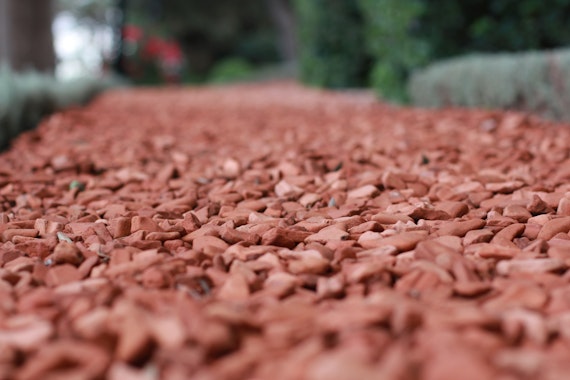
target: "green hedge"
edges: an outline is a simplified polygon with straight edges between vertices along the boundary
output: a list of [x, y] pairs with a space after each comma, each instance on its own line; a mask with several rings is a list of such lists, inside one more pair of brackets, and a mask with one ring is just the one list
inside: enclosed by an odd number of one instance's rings
[[361, 87], [366, 85], [370, 62], [367, 52], [363, 27], [363, 18], [356, 0], [295, 0], [295, 6], [297, 13], [299, 28], [300, 52], [300, 72], [301, 78], [305, 83], [316, 86], [336, 88]]
[[546, 2], [541, 0], [422, 0], [427, 5], [418, 21], [420, 33], [430, 44], [434, 60], [466, 54], [470, 52], [510, 52], [551, 49], [570, 44], [570, 30], [567, 26], [570, 15], [570, 0], [554, 0]]
[[43, 117], [60, 109], [76, 104], [84, 104], [94, 96], [108, 87], [120, 84], [118, 80], [109, 78], [104, 80], [93, 78], [84, 78], [63, 82], [59, 82], [50, 76], [33, 72], [18, 74], [13, 73], [6, 65], [0, 68], [0, 149], [7, 147], [11, 139], [26, 130], [34, 128]]
[[533, 112], [549, 118], [570, 120], [570, 48], [550, 51], [505, 54], [480, 54], [456, 58], [436, 63], [416, 72], [411, 76], [408, 87], [412, 101], [415, 105], [431, 107], [458, 106], [511, 109]]
[[306, 83], [329, 87], [349, 87], [366, 83], [373, 86], [383, 99], [406, 100], [405, 84], [410, 72], [432, 61], [475, 52], [510, 52], [549, 49], [570, 44], [570, 30], [567, 26], [567, 21], [570, 17], [570, 0], [556, 0], [546, 4], [541, 0], [317, 0], [295, 0], [295, 5], [298, 16], [301, 53], [300, 65], [301, 79]]
[[406, 80], [411, 70], [427, 62], [429, 55], [429, 43], [415, 34], [413, 28], [416, 21], [424, 12], [425, 4], [420, 0], [359, 0], [360, 8], [364, 17], [364, 27], [368, 52], [375, 62], [370, 75], [370, 83], [384, 99], [400, 101], [407, 101], [405, 86]]

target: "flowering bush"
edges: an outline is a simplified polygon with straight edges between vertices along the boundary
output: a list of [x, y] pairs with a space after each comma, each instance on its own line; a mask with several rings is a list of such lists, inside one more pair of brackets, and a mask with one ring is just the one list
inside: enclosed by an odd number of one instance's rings
[[179, 44], [175, 41], [152, 35], [146, 35], [141, 27], [133, 25], [127, 25], [123, 30], [123, 52], [125, 59], [125, 68], [127, 75], [135, 81], [144, 82], [157, 82], [180, 83], [184, 67], [185, 59], [183, 52]]

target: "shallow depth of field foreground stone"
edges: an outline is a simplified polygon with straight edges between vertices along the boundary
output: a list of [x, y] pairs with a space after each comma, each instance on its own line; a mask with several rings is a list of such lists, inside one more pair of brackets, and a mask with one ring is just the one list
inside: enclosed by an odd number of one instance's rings
[[286, 83], [197, 89], [126, 90], [107, 93], [88, 107], [53, 115], [35, 131], [22, 136], [0, 159], [0, 379], [271, 379], [275, 380], [410, 379], [562, 379], [570, 372], [570, 129], [519, 114], [463, 110], [435, 111], [397, 108], [377, 103], [367, 95], [326, 93]]

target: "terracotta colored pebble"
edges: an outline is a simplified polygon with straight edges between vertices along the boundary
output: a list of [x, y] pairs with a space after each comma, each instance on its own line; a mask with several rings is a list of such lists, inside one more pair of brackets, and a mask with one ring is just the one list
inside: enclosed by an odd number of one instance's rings
[[199, 236], [192, 241], [192, 248], [199, 252], [203, 252], [210, 255], [214, 253], [221, 253], [225, 251], [229, 246], [225, 241], [217, 237], [213, 236]]
[[216, 225], [208, 224], [202, 226], [198, 229], [182, 237], [182, 240], [186, 242], [191, 242], [195, 239], [201, 236], [212, 236], [219, 237], [219, 233], [220, 227]]
[[413, 210], [408, 216], [409, 216], [415, 220], [423, 219], [430, 220], [446, 220], [451, 219], [451, 216], [446, 212], [442, 210], [426, 207], [418, 207]]
[[162, 348], [169, 349], [180, 349], [183, 345], [186, 339], [186, 329], [180, 318], [176, 316], [161, 316], [156, 318], [150, 326], [151, 332], [154, 338]]
[[310, 217], [306, 219], [295, 224], [295, 226], [301, 229], [312, 233], [316, 233], [322, 229], [331, 225], [333, 221], [323, 216], [313, 216], [315, 217]]
[[363, 242], [364, 244], [363, 248], [373, 248], [385, 246], [394, 246], [401, 252], [407, 251], [415, 248], [416, 245], [428, 235], [427, 231], [414, 231], [410, 232], [403, 232], [399, 234], [385, 238], [372, 240], [367, 240]]
[[570, 216], [570, 198], [566, 196], [565, 196], [560, 199], [556, 212], [557, 215], [568, 216]]
[[541, 225], [533, 223], [526, 223], [525, 228], [525, 229], [522, 234], [522, 236], [527, 238], [533, 240], [538, 238], [538, 235], [542, 227]]
[[566, 233], [570, 231], [570, 217], [563, 217], [559, 218], [552, 219], [545, 223], [538, 234], [537, 239], [548, 240], [555, 236], [557, 233], [562, 232]]
[[284, 272], [278, 272], [272, 274], [268, 276], [264, 283], [264, 292], [268, 293], [277, 297], [280, 298], [290, 294], [294, 291], [295, 288], [301, 284], [299, 278], [291, 274]]
[[361, 187], [351, 190], [347, 193], [348, 198], [372, 198], [380, 193], [380, 192], [376, 186], [372, 185], [366, 185]]
[[21, 350], [28, 351], [38, 347], [49, 339], [54, 333], [54, 327], [50, 322], [32, 315], [25, 315], [23, 316], [15, 316], [4, 321], [2, 328], [0, 330], [0, 344], [15, 347]]
[[308, 256], [302, 256], [297, 260], [293, 260], [289, 262], [288, 269], [291, 273], [296, 274], [322, 274], [329, 269], [329, 261], [325, 259], [320, 257]]
[[383, 212], [376, 214], [371, 217], [371, 220], [375, 221], [381, 224], [394, 224], [400, 221], [405, 222], [412, 221], [414, 220], [410, 217], [406, 215], [402, 214], [394, 214], [382, 213]]
[[52, 257], [52, 261], [57, 264], [61, 264], [66, 263], [77, 266], [83, 261], [83, 256], [77, 247], [73, 243], [63, 242], [58, 243], [55, 248]]
[[479, 192], [483, 190], [484, 188], [482, 184], [480, 182], [476, 181], [468, 181], [458, 185], [454, 187], [454, 192], [458, 194], [464, 194], [468, 193]]
[[123, 248], [124, 249], [118, 249], [114, 250], [109, 254], [110, 260], [110, 265], [113, 266], [122, 264], [130, 262], [132, 257], [135, 250]]
[[34, 229], [25, 229], [15, 228], [13, 229], [9, 229], [5, 230], [2, 234], [2, 241], [5, 241], [4, 242], [13, 240], [13, 238], [17, 236], [21, 236], [33, 238], [37, 236], [38, 236], [38, 230]]
[[267, 208], [267, 204], [261, 200], [255, 199], [246, 199], [238, 203], [237, 207], [253, 211], [262, 212]]
[[525, 273], [536, 273], [560, 271], [568, 267], [563, 260], [552, 258], [540, 258], [536, 259], [527, 259], [502, 261], [497, 264], [496, 269], [498, 274], [505, 275], [522, 272]]
[[[28, 255], [32, 257], [37, 257], [43, 260], [52, 252], [55, 247], [55, 239], [41, 239], [35, 238], [35, 239], [28, 241], [16, 244], [15, 249], [19, 251], [24, 252]], [[2, 262], [1, 258], [0, 262]]]
[[482, 282], [456, 282], [454, 285], [454, 292], [461, 296], [468, 297], [478, 296], [482, 294], [486, 293], [492, 289], [492, 285], [490, 283]]
[[113, 240], [113, 236], [109, 233], [109, 231], [104, 223], [103, 223], [98, 222], [93, 225], [93, 230], [98, 237], [105, 243], [107, 243]]
[[531, 201], [527, 204], [527, 209], [530, 213], [534, 215], [546, 213], [554, 211], [553, 210], [553, 209], [549, 207], [547, 203], [539, 196], [535, 194], [534, 194]]
[[507, 243], [512, 243], [513, 239], [521, 235], [525, 228], [525, 224], [519, 223], [515, 223], [517, 224], [512, 224], [506, 227], [505, 227], [495, 234], [495, 236], [491, 239], [491, 243], [499, 244], [504, 245], [510, 245]]
[[520, 249], [513, 247], [507, 247], [495, 244], [480, 243], [476, 247], [474, 253], [478, 256], [482, 258], [489, 258], [501, 260], [502, 259], [510, 259], [517, 256], [521, 251]]
[[325, 227], [318, 232], [309, 236], [304, 241], [308, 243], [313, 242], [317, 242], [325, 244], [329, 241], [334, 241], [347, 240], [349, 236], [348, 232], [345, 231], [339, 228], [335, 225]]
[[448, 213], [452, 218], [456, 218], [461, 217], [465, 215], [469, 212], [469, 206], [465, 202], [455, 201], [441, 201], [436, 204], [436, 207]]
[[141, 230], [152, 232], [160, 232], [161, 230], [156, 222], [149, 217], [141, 216], [134, 216], [131, 220], [131, 233]]
[[536, 224], [542, 226], [552, 219], [552, 216], [548, 214], [542, 214], [534, 216], [527, 221], [528, 223], [526, 224]]
[[311, 233], [305, 232], [303, 239], [298, 241], [296, 235], [299, 235], [299, 233], [290, 233], [289, 230], [279, 227], [271, 229], [262, 235], [261, 242], [264, 245], [271, 245], [288, 248], [292, 249], [300, 242], [305, 240]]
[[262, 238], [260, 236], [254, 233], [243, 232], [226, 226], [222, 226], [219, 232], [221, 238], [229, 244], [235, 244], [240, 242], [244, 242], [245, 244], [252, 245], [258, 244]]
[[472, 220], [450, 222], [440, 227], [436, 233], [440, 236], [451, 235], [463, 237], [468, 231], [480, 229], [486, 225], [486, 221], [479, 219], [470, 219]]
[[518, 205], [509, 205], [504, 208], [503, 212], [503, 216], [508, 217], [514, 219], [520, 223], [525, 223], [528, 219], [532, 217], [532, 215], [525, 207]]
[[116, 327], [118, 335], [118, 341], [114, 356], [121, 361], [131, 362], [135, 361], [146, 354], [147, 350], [149, 350], [151, 345], [151, 335], [142, 311], [126, 303], [116, 305], [111, 315], [116, 315], [120, 318], [114, 319], [117, 323]]
[[246, 279], [242, 274], [238, 273], [232, 273], [226, 280], [222, 286], [219, 290], [217, 294], [217, 298], [221, 300], [232, 301], [242, 301], [247, 299], [250, 293], [249, 286]]
[[110, 232], [113, 238], [119, 238], [127, 236], [131, 233], [131, 219], [126, 217], [118, 217], [110, 219]]
[[175, 231], [171, 232], [152, 232], [148, 233], [145, 237], [145, 240], [156, 240], [164, 242], [164, 241], [177, 239], [180, 237], [180, 233]]
[[85, 235], [89, 229], [90, 229], [96, 224], [93, 222], [71, 222], [73, 223], [68, 223], [65, 228], [66, 228], [66, 232], [70, 232], [71, 234], [80, 235]]
[[161, 257], [157, 255], [149, 256], [144, 256], [136, 260], [115, 265], [109, 267], [101, 266], [101, 270], [103, 271], [105, 276], [113, 278], [113, 277], [121, 275], [133, 275], [144, 270], [149, 267], [161, 261]]
[[322, 196], [316, 193], [305, 193], [299, 199], [299, 203], [303, 206], [307, 208], [309, 208], [316, 204], [318, 202], [322, 200]]
[[15, 258], [6, 262], [3, 267], [5, 269], [13, 272], [28, 271], [28, 272], [32, 270], [35, 262], [35, 260], [31, 258], [23, 256], [19, 256]]
[[43, 347], [35, 357], [33, 361], [28, 361], [19, 372], [19, 377], [27, 379], [43, 378], [49, 371], [62, 366], [71, 366], [77, 371], [67, 368], [66, 372], [62, 373], [62, 376], [68, 376], [88, 378], [96, 378], [101, 376], [105, 373], [110, 361], [109, 355], [103, 349], [97, 345], [89, 343], [74, 341], [69, 339], [59, 341], [48, 347]]
[[75, 266], [68, 264], [64, 264], [60, 265], [57, 265], [49, 269], [46, 276], [46, 284], [53, 287], [79, 280], [81, 278], [81, 274], [80, 274]]
[[[473, 350], [465, 348], [457, 349], [453, 349], [454, 345], [448, 343], [449, 347], [441, 350], [437, 350], [436, 353], [427, 364], [424, 372], [426, 380], [451, 379], [459, 373], [462, 373], [462, 377], [466, 380], [475, 380], [485, 378], [489, 379], [497, 377], [496, 373], [486, 362], [482, 355]], [[447, 359], [449, 355], [453, 355], [455, 359], [451, 364]], [[438, 340], [443, 344], [442, 340]]]
[[201, 223], [199, 219], [194, 213], [190, 212], [184, 214], [184, 218], [182, 222], [180, 224], [188, 234], [200, 228], [202, 223]]
[[362, 282], [370, 277], [377, 276], [388, 269], [390, 265], [394, 262], [393, 259], [388, 256], [384, 256], [384, 258], [367, 263], [356, 264], [346, 268], [345, 273], [346, 281], [349, 283], [357, 283]]
[[300, 196], [303, 192], [303, 191], [300, 187], [293, 185], [289, 183], [286, 180], [282, 180], [276, 184], [274, 189], [275, 193], [278, 197], [282, 197], [286, 198], [291, 197], [296, 197]]
[[141, 281], [144, 287], [150, 289], [158, 289], [166, 287], [170, 285], [170, 282], [165, 273], [159, 269], [155, 267], [149, 267], [142, 273], [141, 277]]
[[332, 352], [323, 353], [311, 363], [307, 370], [306, 377], [309, 380], [324, 380], [329, 379], [334, 380], [347, 379], [352, 377], [362, 379], [372, 379], [376, 376], [382, 376], [382, 372], [378, 370], [361, 359], [356, 357], [354, 358], [344, 354], [340, 349]]
[[[24, 256], [24, 252], [15, 250], [8, 250], [0, 252], [0, 265], [3, 267], [8, 263], [13, 260]], [[50, 252], [45, 252], [48, 253]]]
[[331, 278], [323, 277], [319, 277], [317, 284], [316, 291], [317, 289], [317, 295], [321, 298], [326, 298], [339, 296], [344, 293], [344, 282], [341, 276], [337, 276], [335, 277], [329, 277]]
[[78, 270], [80, 277], [83, 278], [87, 277], [95, 265], [96, 266], [99, 262], [99, 257], [95, 255], [87, 258], [79, 265]]
[[462, 243], [466, 246], [473, 244], [482, 243], [486, 243], [490, 242], [494, 235], [492, 231], [483, 229], [477, 230], [468, 231], [465, 236]]
[[548, 296], [543, 289], [535, 285], [529, 284], [513, 284], [505, 289], [496, 297], [490, 299], [484, 303], [483, 308], [492, 311], [525, 308], [536, 310], [541, 309], [548, 301]]
[[357, 225], [353, 227], [349, 228], [348, 232], [352, 235], [359, 234], [370, 231], [375, 232], [382, 232], [384, 229], [378, 222], [374, 221], [369, 221]]
[[406, 184], [400, 175], [389, 170], [382, 175], [382, 183], [385, 188], [390, 189], [394, 189], [401, 190], [406, 188]]
[[510, 181], [495, 183], [489, 183], [484, 186], [486, 190], [498, 193], [511, 193], [516, 190], [522, 187], [525, 184], [521, 181], [518, 181], [514, 180], [516, 181]]
[[410, 265], [410, 269], [420, 269], [423, 273], [428, 272], [432, 273], [437, 276], [438, 280], [442, 283], [453, 283], [453, 278], [450, 273], [440, 266], [432, 262], [423, 260], [418, 260]]
[[417, 259], [421, 259], [431, 261], [435, 261], [436, 257], [441, 254], [445, 253], [453, 255], [458, 251], [454, 249], [434, 240], [425, 240], [420, 242], [419, 242], [415, 248], [415, 252], [414, 257]]
[[146, 373], [143, 369], [139, 369], [124, 363], [120, 362], [114, 362], [110, 367], [108, 371], [108, 380], [135, 380], [139, 379], [144, 378]]

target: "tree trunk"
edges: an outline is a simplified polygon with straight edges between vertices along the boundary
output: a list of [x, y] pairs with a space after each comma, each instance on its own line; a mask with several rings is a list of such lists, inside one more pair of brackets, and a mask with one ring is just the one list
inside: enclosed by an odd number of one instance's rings
[[113, 68], [116, 73], [123, 76], [127, 74], [124, 52], [124, 38], [123, 34], [127, 19], [127, 11], [128, 7], [127, 0], [117, 0], [115, 4], [117, 9], [117, 19], [114, 20], [114, 37], [115, 39]]
[[53, 44], [52, 28], [53, 9], [51, 0], [0, 0], [0, 60], [9, 63], [15, 71], [32, 69], [44, 72], [53, 73], [55, 66], [55, 54]]
[[9, 0], [0, 0], [0, 64], [6, 63], [10, 62], [11, 58], [10, 49], [9, 24], [8, 22], [9, 18], [8, 14], [9, 10], [9, 3], [8, 5]]
[[290, 0], [266, 0], [274, 23], [278, 32], [278, 38], [279, 50], [283, 59], [290, 62], [296, 60], [297, 56], [297, 44], [296, 27], [294, 13]]

